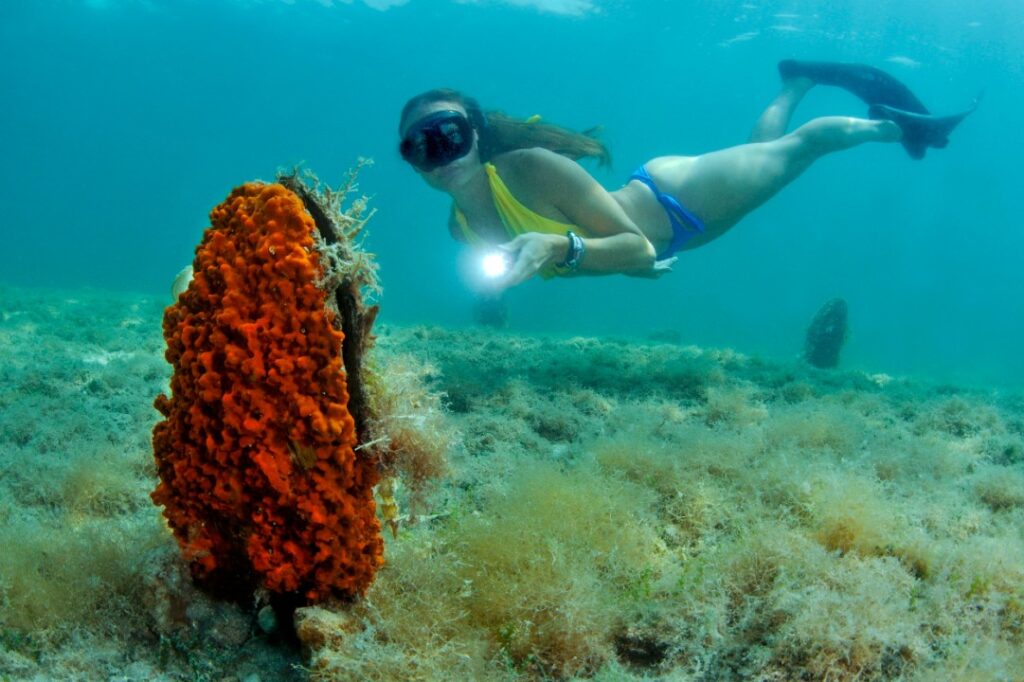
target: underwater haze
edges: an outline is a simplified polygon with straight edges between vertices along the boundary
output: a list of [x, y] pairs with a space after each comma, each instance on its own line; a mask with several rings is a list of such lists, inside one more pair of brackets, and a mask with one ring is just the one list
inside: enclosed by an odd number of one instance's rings
[[[459, 248], [447, 235], [448, 198], [426, 186], [397, 155], [397, 114], [408, 97], [437, 85], [460, 88], [489, 107], [582, 129], [600, 124], [615, 161], [611, 169], [590, 168], [607, 188], [618, 188], [638, 164], [657, 154], [695, 154], [745, 141], [758, 114], [778, 90], [776, 63], [781, 58], [857, 61], [884, 68], [908, 84], [934, 113], [960, 112], [983, 90], [982, 106], [953, 133], [950, 146], [915, 162], [896, 145], [867, 145], [826, 159], [712, 245], [683, 253], [672, 274], [655, 282], [618, 277], [529, 283], [509, 293], [509, 325], [513, 331], [671, 338], [787, 360], [799, 354], [809, 319], [826, 300], [842, 296], [849, 304], [851, 333], [842, 359], [849, 368], [973, 384], [1019, 385], [1024, 377], [1024, 290], [1019, 161], [1022, 153], [1024, 8], [1017, 0], [865, 2], [602, 0], [9, 0], [0, 4], [0, 128], [4, 136], [0, 201], [5, 207], [2, 283], [27, 287], [92, 288], [166, 296], [173, 277], [191, 258], [211, 210], [233, 186], [301, 163], [334, 184], [363, 156], [374, 160], [359, 182], [377, 210], [366, 244], [381, 264], [383, 320], [398, 323], [471, 324], [473, 296], [457, 267]], [[818, 87], [800, 105], [794, 124], [824, 114], [864, 115], [865, 105], [840, 89]]]
[[[0, 204], [4, 207], [0, 277], [0, 680], [327, 682], [592, 680], [596, 682], [826, 680], [833, 682], [1024, 681], [1024, 300], [1020, 123], [1024, 118], [1024, 4], [1017, 0], [864, 2], [604, 0], [0, 0]], [[584, 130], [598, 125], [614, 156], [611, 168], [586, 165], [608, 189], [618, 188], [641, 162], [662, 154], [697, 154], [743, 142], [779, 87], [779, 59], [860, 61], [892, 72], [939, 115], [963, 111], [983, 91], [980, 105], [940, 148], [915, 161], [898, 145], [865, 145], [827, 157], [718, 241], [681, 254], [673, 272], [656, 281], [614, 276], [529, 281], [507, 293], [507, 327], [477, 324], [468, 257], [448, 233], [449, 197], [430, 188], [398, 156], [397, 117], [408, 97], [437, 86], [457, 87], [490, 108]], [[238, 185], [302, 165], [336, 188], [353, 176], [375, 212], [357, 245], [346, 232], [365, 215], [359, 197], [309, 193], [261, 214], [216, 220], [285, 241], [241, 240], [211, 228], [197, 264], [240, 247], [247, 276], [222, 274], [226, 293], [202, 273], [170, 307], [172, 279], [195, 255], [213, 210]], [[288, 576], [344, 557], [356, 506], [384, 560], [364, 593], [347, 601], [304, 602], [310, 593], [266, 581], [267, 569]], [[346, 456], [382, 480], [374, 491], [379, 536], [367, 500], [320, 482]], [[826, 114], [865, 115], [865, 104], [839, 88], [812, 88], [793, 124]], [[836, 344], [803, 350], [809, 324], [827, 339], [830, 314], [848, 310], [850, 331], [837, 368], [822, 368]], [[213, 527], [233, 556], [222, 580], [193, 581], [218, 560], [203, 549]], [[348, 435], [318, 450], [295, 435], [323, 430], [324, 380], [334, 386], [327, 425]], [[253, 555], [257, 528], [277, 542], [314, 528], [318, 536]], [[301, 222], [311, 242], [281, 237], [278, 220]], [[357, 287], [382, 309], [380, 320], [354, 302]], [[323, 320], [349, 320], [342, 348]], [[301, 243], [314, 243], [323, 270], [312, 267]], [[211, 511], [174, 512], [183, 500]]]

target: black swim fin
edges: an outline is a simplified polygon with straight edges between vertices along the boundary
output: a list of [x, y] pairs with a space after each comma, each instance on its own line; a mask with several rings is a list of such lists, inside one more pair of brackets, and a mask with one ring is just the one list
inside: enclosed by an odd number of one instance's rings
[[781, 76], [784, 80], [797, 77], [806, 77], [818, 84], [843, 88], [856, 96], [869, 105], [869, 118], [893, 120], [903, 131], [902, 144], [912, 158], [917, 159], [923, 158], [928, 147], [943, 148], [948, 145], [948, 136], [963, 119], [975, 110], [981, 98], [980, 94], [968, 110], [951, 116], [933, 116], [907, 86], [891, 75], [877, 68], [861, 64], [833, 62], [812, 62], [787, 59], [779, 62], [778, 67]]
[[818, 84], [840, 87], [850, 92], [869, 105], [881, 104], [905, 111], [920, 114], [929, 114], [928, 110], [907, 86], [889, 74], [877, 68], [861, 64], [832, 62], [812, 62], [793, 60], [784, 60], [778, 63], [779, 72], [784, 80], [795, 77], [806, 77]]
[[968, 109], [957, 114], [946, 116], [935, 116], [907, 111], [883, 104], [875, 104], [869, 107], [869, 117], [873, 119], [884, 119], [894, 121], [901, 129], [903, 133], [902, 143], [910, 156], [915, 159], [923, 158], [928, 147], [943, 148], [949, 144], [948, 136], [959, 123], [976, 109], [981, 98], [980, 94]]

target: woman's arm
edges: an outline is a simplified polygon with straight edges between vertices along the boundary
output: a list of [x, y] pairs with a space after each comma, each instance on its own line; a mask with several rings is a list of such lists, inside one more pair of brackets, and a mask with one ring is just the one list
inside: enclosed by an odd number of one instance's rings
[[[509, 165], [508, 182], [521, 191], [516, 193], [534, 206], [550, 206], [564, 216], [567, 222], [584, 227], [593, 236], [584, 240], [585, 253], [577, 272], [592, 274], [622, 273], [649, 277], [654, 273], [655, 253], [653, 246], [607, 191], [575, 161], [544, 149], [531, 149], [517, 152]], [[569, 237], [562, 235], [528, 233], [517, 237], [503, 247], [516, 254], [516, 260], [503, 284], [510, 287], [528, 278], [547, 265], [563, 262], [569, 247]]]

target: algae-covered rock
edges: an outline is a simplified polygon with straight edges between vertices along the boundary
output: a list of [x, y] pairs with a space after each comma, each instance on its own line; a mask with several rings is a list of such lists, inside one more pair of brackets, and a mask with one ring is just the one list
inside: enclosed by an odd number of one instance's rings
[[815, 315], [807, 330], [803, 357], [812, 365], [819, 368], [833, 368], [838, 366], [840, 353], [848, 334], [848, 306], [842, 298], [834, 298], [823, 305]]

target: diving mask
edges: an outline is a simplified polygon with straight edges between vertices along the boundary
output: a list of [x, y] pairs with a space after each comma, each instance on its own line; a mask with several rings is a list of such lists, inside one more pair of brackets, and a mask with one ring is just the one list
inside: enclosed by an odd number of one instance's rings
[[404, 160], [425, 173], [446, 165], [468, 154], [473, 144], [473, 129], [468, 119], [461, 113], [450, 109], [433, 113], [418, 121], [409, 128], [400, 145], [400, 152]]

